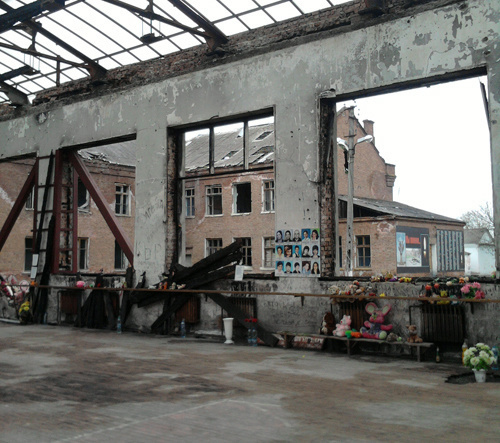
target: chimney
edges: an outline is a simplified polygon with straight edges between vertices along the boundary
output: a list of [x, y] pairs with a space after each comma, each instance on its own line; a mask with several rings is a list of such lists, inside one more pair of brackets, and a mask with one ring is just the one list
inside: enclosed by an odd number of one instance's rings
[[373, 143], [375, 143], [374, 130], [374, 122], [370, 120], [365, 119], [363, 122], [365, 132], [369, 135], [372, 135], [374, 138]]

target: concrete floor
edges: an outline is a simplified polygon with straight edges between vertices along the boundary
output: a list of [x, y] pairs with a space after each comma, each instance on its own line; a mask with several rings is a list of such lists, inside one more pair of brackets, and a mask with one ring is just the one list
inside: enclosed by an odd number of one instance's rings
[[421, 363], [407, 359], [357, 355], [349, 358], [343, 354], [278, 348], [233, 346], [202, 339], [178, 339], [131, 333], [117, 334], [113, 332], [39, 325], [21, 326], [0, 323], [0, 442], [142, 442], [222, 442], [245, 441], [258, 442], [413, 441], [498, 441], [500, 433], [500, 383], [458, 385], [444, 382], [447, 377], [463, 370], [456, 364], [427, 362]]

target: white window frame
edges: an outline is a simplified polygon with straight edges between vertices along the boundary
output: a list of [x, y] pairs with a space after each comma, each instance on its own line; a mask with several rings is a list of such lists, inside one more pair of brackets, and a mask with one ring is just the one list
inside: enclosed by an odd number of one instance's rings
[[[275, 184], [274, 179], [267, 179], [262, 181], [262, 213], [274, 213], [275, 211]], [[271, 193], [270, 201], [271, 209], [267, 209], [266, 206], [266, 196]], [[272, 187], [267, 187], [265, 186], [271, 183], [272, 183]]]
[[[222, 249], [223, 245], [223, 241], [222, 238], [206, 238], [205, 241], [205, 257], [207, 257], [213, 253], [218, 251], [218, 250]], [[213, 242], [216, 242], [221, 244], [214, 245]]]
[[34, 210], [34, 189], [32, 189], [29, 194], [26, 200], [25, 205], [25, 209], [28, 210]]
[[[79, 237], [78, 239], [77, 266], [79, 271], [89, 270], [89, 238], [85, 237]], [[84, 247], [85, 255], [85, 262], [83, 267], [82, 268], [81, 261], [81, 252], [82, 250], [81, 245], [83, 241], [85, 244], [85, 249]]]
[[193, 187], [188, 187], [186, 188], [185, 189], [185, 202], [186, 218], [194, 218], [196, 213], [195, 208], [195, 188]]
[[[113, 265], [115, 270], [120, 271], [126, 270], [128, 265], [128, 259], [116, 240], [115, 241], [115, 247], [114, 258], [114, 263]], [[120, 267], [116, 267], [116, 248], [120, 248], [122, 266]]]
[[[209, 216], [214, 217], [223, 215], [222, 194], [222, 184], [216, 184], [214, 185], [207, 185], [205, 189], [206, 195], [206, 215]], [[214, 213], [214, 203], [213, 205], [214, 198], [220, 198], [221, 202], [221, 213]], [[213, 192], [216, 191], [220, 190], [220, 192]]]
[[[243, 255], [241, 263], [245, 270], [252, 270], [253, 266], [253, 261], [252, 238], [250, 237], [235, 237], [237, 238], [233, 238], [233, 242], [237, 240], [241, 240], [242, 241], [242, 245]], [[245, 257], [245, 250], [249, 250], [248, 249], [250, 250], [250, 259], [252, 263], [250, 265], [248, 264], [244, 264], [243, 261]], [[245, 244], [247, 239], [248, 240], [250, 241], [250, 244]]]
[[[268, 237], [263, 237], [262, 240], [262, 265], [261, 269], [264, 270], [274, 270], [276, 258], [275, 260], [275, 238], [274, 236], [270, 236]], [[271, 259], [269, 265], [270, 266], [266, 266], [266, 250], [271, 251]], [[270, 246], [266, 246], [266, 240], [270, 240]]]
[[[89, 212], [90, 210], [90, 195], [88, 191], [85, 186], [86, 198], [86, 202], [81, 205], [78, 204], [78, 211], [83, 212]], [[78, 203], [79, 195], [79, 187], [84, 185], [80, 178], [78, 178], [77, 189], [77, 193], [78, 193], [77, 197], [77, 201]]]
[[[130, 212], [131, 190], [129, 184], [121, 183], [115, 183], [115, 215], [120, 216], [130, 216]], [[127, 202], [124, 204], [122, 200], [125, 196]], [[123, 209], [124, 205], [126, 210], [124, 212]], [[117, 210], [117, 206], [122, 209]], [[122, 188], [119, 190], [116, 188]], [[120, 196], [120, 202], [118, 200]], [[126, 188], [126, 191], [123, 189]]]

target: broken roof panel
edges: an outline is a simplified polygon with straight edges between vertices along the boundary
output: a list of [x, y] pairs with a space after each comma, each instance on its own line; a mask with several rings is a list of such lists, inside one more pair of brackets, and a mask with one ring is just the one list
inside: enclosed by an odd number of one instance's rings
[[[377, 212], [383, 215], [391, 215], [403, 218], [414, 218], [426, 220], [431, 220], [441, 222], [458, 223], [465, 224], [463, 221], [433, 213], [410, 206], [399, 202], [364, 198], [354, 197], [353, 200], [354, 205], [366, 208]], [[347, 203], [348, 197], [344, 195], [340, 195], [338, 199]]]
[[[129, 64], [157, 58], [167, 54], [204, 43], [203, 34], [222, 38], [318, 10], [331, 7], [347, 0], [181, 0], [160, 1], [156, 0], [66, 0], [62, 9], [49, 9], [35, 15], [32, 21], [18, 22], [0, 35], [0, 43], [11, 47], [0, 46], [0, 75], [29, 63], [24, 52], [33, 44], [41, 59], [33, 61], [38, 72], [32, 76], [22, 74], [6, 81], [8, 85], [26, 94], [32, 100], [37, 92], [57, 85], [57, 77], [61, 83], [88, 77], [89, 71], [81, 67], [85, 64], [93, 66], [90, 72], [99, 73]], [[0, 0], [0, 17], [10, 11], [37, 3], [32, 0]], [[142, 15], [150, 6], [159, 19], [155, 20]], [[0, 104], [10, 102], [8, 95], [0, 90]], [[38, 23], [41, 27], [32, 39], [32, 23]], [[74, 65], [63, 62], [58, 66], [56, 60], [44, 57], [60, 57]], [[177, 22], [181, 28], [166, 23]], [[131, 13], [126, 7], [140, 11]]]

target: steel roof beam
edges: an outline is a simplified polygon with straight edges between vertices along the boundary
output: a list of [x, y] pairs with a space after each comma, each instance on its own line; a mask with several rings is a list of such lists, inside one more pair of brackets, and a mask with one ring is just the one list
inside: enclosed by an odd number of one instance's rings
[[207, 39], [211, 38], [210, 34], [206, 32], [201, 31], [182, 24], [179, 22], [167, 18], [155, 13], [148, 9], [141, 9], [132, 5], [128, 4], [118, 0], [103, 0], [103, 1], [128, 10], [129, 11], [137, 14], [143, 17], [159, 21], [166, 24], [174, 27], [179, 28], [190, 33], [198, 35]]
[[10, 80], [11, 79], [20, 75], [29, 75], [34, 73], [34, 71], [32, 67], [27, 65], [25, 65], [21, 67], [2, 74], [0, 74], [0, 81]]
[[207, 41], [207, 43], [211, 49], [215, 49], [218, 45], [224, 44], [228, 42], [227, 36], [223, 33], [214, 25], [208, 20], [200, 14], [195, 11], [181, 0], [168, 0], [183, 13], [202, 28], [203, 28], [210, 37]]
[[65, 0], [39, 0], [16, 9], [12, 9], [0, 16], [0, 34], [12, 28], [14, 24], [28, 20], [36, 16], [40, 15], [43, 11], [48, 10], [52, 11], [64, 8], [65, 4]]
[[85, 68], [85, 64], [71, 61], [61, 58], [61, 57], [43, 53], [33, 50], [29, 48], [24, 48], [14, 45], [7, 44], [0, 42], [0, 47], [21, 52], [27, 54], [42, 58], [44, 58], [63, 63], [76, 67]]
[[5, 93], [8, 97], [10, 101], [13, 106], [20, 106], [29, 105], [30, 103], [27, 95], [14, 87], [8, 84], [3, 81], [0, 81], [0, 91]]
[[[23, 21], [23, 23], [33, 30], [43, 35], [57, 45], [61, 46], [64, 49], [77, 57], [86, 63], [85, 69], [89, 71], [91, 77], [96, 78], [102, 77], [106, 74], [107, 70], [101, 66], [92, 59], [79, 51], [55, 35], [44, 29], [41, 25], [30, 20]], [[10, 11], [13, 9], [2, 0], [0, 0], [0, 7], [5, 10]]]

